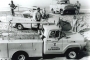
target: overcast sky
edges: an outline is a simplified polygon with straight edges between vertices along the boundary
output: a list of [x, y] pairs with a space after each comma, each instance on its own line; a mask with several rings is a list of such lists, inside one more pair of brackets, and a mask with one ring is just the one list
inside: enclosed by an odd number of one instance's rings
[[[49, 6], [51, 4], [52, 0], [13, 0], [16, 5], [18, 4], [23, 7], [28, 7], [37, 5], [38, 6]], [[90, 0], [78, 0], [81, 4], [83, 6], [81, 7], [88, 8], [90, 9]], [[9, 7], [9, 5], [7, 4], [9, 4], [11, 0], [0, 0], [0, 9], [3, 7]], [[77, 0], [70, 0], [71, 3], [75, 3]]]

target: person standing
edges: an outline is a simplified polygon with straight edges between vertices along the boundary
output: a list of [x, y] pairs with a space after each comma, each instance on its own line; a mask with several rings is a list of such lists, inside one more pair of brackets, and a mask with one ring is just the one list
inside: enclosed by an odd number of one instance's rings
[[45, 7], [42, 11], [42, 18], [46, 18], [46, 10]]
[[81, 5], [78, 0], [76, 4], [78, 10], [79, 8], [80, 10]]
[[81, 5], [78, 0], [75, 4], [77, 8], [78, 12], [79, 12]]
[[[42, 14], [40, 12], [40, 8], [37, 8], [37, 10], [35, 14], [35, 20], [38, 22], [40, 22], [42, 17]], [[39, 30], [40, 23], [37, 23], [37, 29]]]
[[73, 20], [71, 26], [72, 24], [72, 30], [73, 32], [77, 32], [78, 22], [78, 21], [75, 15], [74, 14]]
[[9, 4], [11, 8], [11, 12], [13, 17], [15, 15], [14, 10], [14, 8], [15, 10], [17, 6], [14, 6], [16, 5], [12, 2], [14, 1], [11, 1], [11, 4]]
[[60, 29], [61, 28], [63, 24], [62, 21], [63, 21], [62, 18], [59, 17], [59, 19], [57, 23], [57, 25]]

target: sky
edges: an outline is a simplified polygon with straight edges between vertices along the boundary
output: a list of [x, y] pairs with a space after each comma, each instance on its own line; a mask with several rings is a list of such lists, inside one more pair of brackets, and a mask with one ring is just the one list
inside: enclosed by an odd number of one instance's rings
[[[13, 0], [15, 4], [20, 6], [21, 7], [28, 7], [28, 8], [32, 6], [48, 6], [49, 8], [49, 6], [52, 2], [52, 0]], [[83, 9], [90, 9], [90, 0], [78, 0], [79, 1], [81, 4]], [[9, 5], [7, 4], [9, 4], [11, 0], [0, 0], [0, 8], [2, 11], [2, 8], [9, 8]], [[77, 0], [72, 0], [69, 1], [73, 4], [75, 4], [75, 3]]]

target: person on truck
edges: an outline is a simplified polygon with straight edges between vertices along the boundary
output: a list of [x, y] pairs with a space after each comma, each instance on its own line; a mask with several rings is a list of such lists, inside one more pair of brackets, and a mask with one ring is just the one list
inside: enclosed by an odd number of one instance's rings
[[[42, 14], [40, 12], [40, 8], [38, 7], [36, 12], [35, 15], [35, 20], [38, 22], [40, 22], [42, 17]], [[40, 23], [37, 23], [37, 29], [39, 29]]]
[[11, 4], [9, 4], [11, 8], [11, 12], [13, 17], [15, 15], [14, 10], [14, 8], [15, 10], [17, 6], [14, 6], [16, 5], [12, 2], [14, 1], [11, 1]]
[[59, 18], [58, 23], [57, 21], [57, 26], [59, 26], [59, 29], [61, 27], [63, 31], [68, 31], [72, 29], [71, 24], [69, 22], [65, 21], [64, 22], [62, 18]]

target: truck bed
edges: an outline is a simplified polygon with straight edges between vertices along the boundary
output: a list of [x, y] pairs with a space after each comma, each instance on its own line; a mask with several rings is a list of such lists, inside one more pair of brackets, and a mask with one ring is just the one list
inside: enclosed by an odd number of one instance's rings
[[1, 35], [3, 41], [4, 40], [8, 40], [6, 39], [11, 40], [27, 40], [34, 39], [32, 40], [38, 39], [36, 40], [41, 40], [40, 37], [40, 35], [36, 33], [2, 33], [2, 37]]

